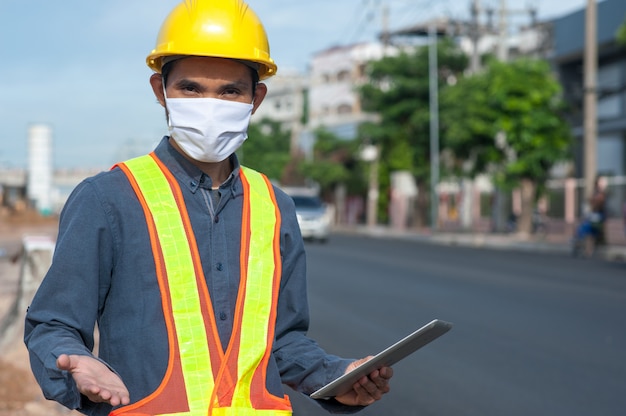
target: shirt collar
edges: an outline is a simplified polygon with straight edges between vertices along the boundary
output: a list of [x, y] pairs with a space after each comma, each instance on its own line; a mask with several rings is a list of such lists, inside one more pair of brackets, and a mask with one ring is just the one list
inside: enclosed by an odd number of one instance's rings
[[[168, 136], [164, 136], [154, 151], [158, 157], [167, 167], [174, 176], [181, 184], [187, 186], [193, 194], [200, 188], [210, 189], [212, 186], [212, 179], [188, 160], [170, 144]], [[220, 186], [221, 190], [230, 189], [235, 196], [239, 181], [235, 179], [239, 177], [240, 164], [235, 153], [229, 157], [234, 168], [225, 181]]]

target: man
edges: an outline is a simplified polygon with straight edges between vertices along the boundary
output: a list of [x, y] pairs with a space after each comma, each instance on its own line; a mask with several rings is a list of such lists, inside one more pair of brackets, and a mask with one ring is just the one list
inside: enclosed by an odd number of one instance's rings
[[[155, 48], [146, 61], [156, 72], [149, 80], [159, 102], [165, 107], [170, 132], [151, 154], [125, 162], [80, 184], [68, 199], [60, 218], [59, 233], [53, 261], [26, 315], [25, 342], [30, 353], [32, 370], [46, 397], [90, 415], [208, 415], [291, 415], [291, 406], [281, 387], [283, 383], [308, 394], [366, 360], [346, 360], [326, 353], [305, 334], [308, 326], [304, 250], [292, 200], [258, 173], [240, 166], [234, 153], [245, 139], [249, 118], [266, 96], [266, 85], [256, 82], [276, 73], [263, 27], [254, 13], [240, 0], [198, 0], [181, 3], [164, 21]], [[321, 404], [331, 411], [356, 411], [387, 394], [392, 369], [385, 367], [356, 382], [352, 391]], [[95, 324], [99, 331], [98, 355], [93, 354]]]

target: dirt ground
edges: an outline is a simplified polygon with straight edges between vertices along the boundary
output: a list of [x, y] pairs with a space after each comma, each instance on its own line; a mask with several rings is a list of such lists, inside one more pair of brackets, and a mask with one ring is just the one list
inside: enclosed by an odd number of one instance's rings
[[39, 415], [68, 414], [56, 409], [54, 405], [44, 400], [40, 391], [33, 379], [29, 371], [15, 366], [2, 360], [0, 363], [0, 415], [5, 416]]
[[77, 415], [81, 413], [70, 411], [53, 402], [46, 400], [43, 396], [30, 370], [27, 352], [22, 341], [23, 331], [23, 324], [22, 315], [12, 320], [9, 312], [15, 303], [18, 290], [18, 285], [21, 268], [21, 259], [20, 255], [21, 243], [24, 236], [36, 236], [40, 235], [52, 237], [56, 237], [57, 222], [56, 218], [43, 218], [34, 213], [27, 212], [8, 214], [3, 212], [0, 216], [0, 269], [0, 324], [0, 328], [6, 328], [6, 323], [12, 323], [10, 330], [5, 330], [0, 335], [0, 416], [56, 416]]

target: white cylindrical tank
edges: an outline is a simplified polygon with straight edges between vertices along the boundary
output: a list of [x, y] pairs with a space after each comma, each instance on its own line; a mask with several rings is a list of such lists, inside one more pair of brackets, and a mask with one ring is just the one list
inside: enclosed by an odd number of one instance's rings
[[46, 215], [51, 214], [52, 208], [51, 193], [52, 195], [52, 132], [50, 126], [39, 124], [29, 126], [28, 133], [28, 167], [27, 194], [30, 202], [41, 214]]

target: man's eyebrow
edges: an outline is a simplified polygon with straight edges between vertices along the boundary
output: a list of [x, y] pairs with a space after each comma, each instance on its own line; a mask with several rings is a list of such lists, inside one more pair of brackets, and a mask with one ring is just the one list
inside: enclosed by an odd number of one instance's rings
[[233, 87], [241, 89], [247, 89], [251, 88], [251, 83], [247, 81], [243, 80], [237, 80], [223, 85], [222, 88], [233, 88]]

